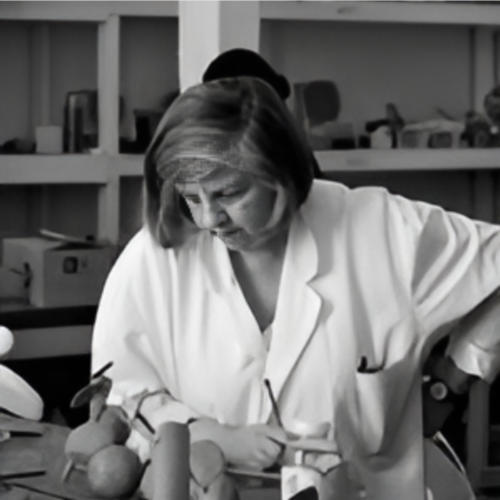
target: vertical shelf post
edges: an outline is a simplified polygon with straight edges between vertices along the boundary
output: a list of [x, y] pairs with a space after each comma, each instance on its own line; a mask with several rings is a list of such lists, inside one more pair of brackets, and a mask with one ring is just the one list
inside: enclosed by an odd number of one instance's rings
[[120, 26], [120, 18], [116, 15], [111, 15], [105, 22], [99, 24], [98, 35], [98, 110], [99, 132], [99, 147], [104, 154], [117, 154], [119, 150], [119, 97], [120, 93], [119, 76], [119, 72]]
[[[51, 125], [51, 65], [50, 32], [49, 24], [46, 22], [40, 22], [31, 27], [30, 46], [30, 101], [31, 123], [31, 132], [35, 138], [36, 127], [41, 126]], [[40, 187], [39, 212], [35, 225], [39, 225], [44, 228], [50, 227], [49, 217], [50, 209], [50, 195], [48, 186], [44, 185]]]
[[259, 51], [260, 9], [260, 3], [254, 0], [238, 2], [216, 0], [212, 1], [179, 1], [179, 58], [180, 62], [179, 75], [181, 90], [201, 82], [202, 74], [210, 62], [220, 53], [233, 48], [247, 48], [255, 51]]
[[494, 28], [490, 27], [479, 26], [471, 29], [471, 73], [472, 77], [471, 88], [471, 106], [473, 110], [479, 113], [484, 113], [484, 107], [483, 102], [486, 95], [494, 87], [496, 78], [495, 73], [495, 35]]
[[33, 25], [31, 33], [31, 45], [30, 70], [31, 76], [30, 80], [31, 94], [31, 123], [33, 130], [37, 126], [51, 124], [50, 108], [51, 104], [51, 80], [50, 33], [48, 23], [43, 22]]
[[[471, 109], [478, 113], [485, 115], [484, 102], [485, 96], [491, 91], [495, 84], [495, 32], [493, 27], [485, 26], [478, 26], [471, 29]], [[496, 214], [494, 186], [494, 174], [488, 171], [480, 172], [474, 172], [472, 186], [474, 201], [474, 217], [493, 222]]]
[[98, 217], [97, 238], [102, 241], [105, 241], [113, 245], [117, 245], [119, 241], [120, 205], [120, 176], [110, 168], [111, 161], [109, 158], [107, 163], [108, 177], [107, 183], [99, 188], [98, 203]]
[[[481, 491], [483, 484], [483, 474], [488, 466], [488, 446], [490, 434], [489, 407], [490, 390], [488, 384], [482, 381], [474, 384], [469, 395], [468, 419], [466, 439], [467, 457], [467, 473], [472, 486], [475, 492]], [[478, 26], [471, 29], [471, 87], [470, 106], [473, 111], [484, 115], [484, 98], [491, 90], [495, 83], [495, 67], [494, 28], [487, 26]], [[489, 171], [474, 171], [471, 176], [471, 187], [474, 203], [474, 217], [493, 222], [496, 214], [495, 190], [497, 184], [493, 173]]]
[[[116, 155], [119, 151], [119, 104], [120, 88], [119, 81], [120, 19], [118, 15], [110, 15], [107, 20], [99, 25], [98, 34], [98, 111], [99, 133], [99, 148], [102, 154], [109, 155]], [[97, 235], [99, 239], [106, 240], [112, 244], [117, 244], [119, 237], [119, 211], [120, 195], [119, 176], [112, 171], [109, 159], [107, 163], [108, 182], [99, 188], [98, 225]]]

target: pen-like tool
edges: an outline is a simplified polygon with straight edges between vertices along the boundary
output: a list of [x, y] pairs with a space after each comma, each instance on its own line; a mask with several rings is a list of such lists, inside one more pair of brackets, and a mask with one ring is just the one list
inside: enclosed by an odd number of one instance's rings
[[264, 382], [269, 394], [270, 400], [271, 401], [273, 414], [280, 428], [284, 429], [284, 427], [280, 414], [276, 399], [275, 399], [271, 386], [270, 382], [268, 379], [264, 379]]

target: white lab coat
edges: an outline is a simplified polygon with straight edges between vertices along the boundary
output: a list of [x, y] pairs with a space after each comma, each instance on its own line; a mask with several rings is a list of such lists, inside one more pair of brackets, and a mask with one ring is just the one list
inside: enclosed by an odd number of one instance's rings
[[[127, 246], [111, 272], [103, 293], [94, 330], [93, 353], [94, 370], [113, 360], [110, 376], [114, 382], [109, 402], [131, 408], [139, 393], [165, 388], [176, 401], [160, 395], [143, 410], [154, 427], [168, 419], [182, 421], [202, 414], [232, 425], [268, 422], [273, 409], [262, 380], [269, 379], [276, 395], [285, 427], [292, 420], [333, 423], [330, 438], [336, 440], [342, 457], [352, 465], [369, 498], [380, 500], [421, 500], [425, 499], [424, 448], [421, 417], [421, 364], [431, 345], [447, 330], [443, 328], [473, 308], [500, 285], [500, 228], [393, 195], [380, 188], [360, 188], [352, 190], [333, 182], [315, 181], [309, 197], [292, 220], [269, 349], [236, 281], [225, 244], [207, 232], [199, 232], [180, 248], [163, 250], [143, 228]], [[489, 380], [496, 375], [500, 356], [496, 340], [478, 350], [462, 339], [451, 353], [459, 365]], [[361, 356], [366, 357], [368, 372], [358, 372]]]

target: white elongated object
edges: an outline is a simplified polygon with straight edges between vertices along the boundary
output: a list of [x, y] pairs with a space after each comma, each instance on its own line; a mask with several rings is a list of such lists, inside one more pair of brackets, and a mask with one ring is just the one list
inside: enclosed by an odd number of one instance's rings
[[12, 332], [7, 328], [3, 326], [0, 326], [0, 359], [5, 358], [12, 348], [14, 343], [14, 337]]
[[37, 392], [26, 382], [22, 378], [7, 367], [0, 365], [0, 407], [20, 417], [35, 420], [40, 420], [43, 413], [43, 401]]

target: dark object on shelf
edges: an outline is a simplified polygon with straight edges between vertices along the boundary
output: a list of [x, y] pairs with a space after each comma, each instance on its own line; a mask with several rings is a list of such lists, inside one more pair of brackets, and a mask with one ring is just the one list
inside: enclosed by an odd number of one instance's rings
[[439, 132], [431, 133], [429, 137], [428, 144], [428, 148], [451, 148], [453, 145], [453, 138], [450, 132], [443, 131]]
[[365, 131], [370, 134], [374, 132], [381, 127], [389, 127], [391, 138], [391, 147], [396, 148], [400, 146], [399, 142], [399, 138], [402, 130], [405, 125], [405, 122], [399, 113], [396, 105], [392, 103], [388, 103], [386, 106], [386, 117], [381, 119], [372, 120], [365, 123]]
[[392, 147], [396, 148], [399, 146], [398, 141], [398, 137], [402, 130], [405, 125], [405, 122], [399, 113], [396, 105], [392, 103], [388, 103], [386, 106], [386, 116], [389, 127], [391, 131], [392, 141]]
[[[98, 92], [95, 90], [88, 90], [84, 91], [79, 91], [69, 92], [66, 97], [66, 102], [64, 110], [64, 128], [63, 135], [64, 151], [70, 153], [81, 153], [98, 146]], [[124, 118], [125, 112], [125, 105], [123, 97], [120, 97], [119, 104], [119, 119], [121, 123]]]
[[324, 79], [303, 83], [294, 84], [295, 102], [295, 113], [298, 121], [305, 133], [311, 147], [315, 150], [344, 149], [351, 149], [355, 143], [352, 124], [337, 121], [340, 109], [340, 98], [336, 85], [332, 82]]
[[493, 125], [490, 129], [490, 147], [500, 147], [500, 84], [499, 86], [494, 87], [491, 92], [487, 94], [484, 100], [484, 106], [486, 113], [488, 117], [491, 121]]
[[370, 149], [371, 145], [371, 141], [370, 136], [366, 135], [360, 135], [358, 139], [358, 143], [357, 147], [360, 149]]
[[0, 147], [0, 154], [31, 154], [35, 153], [36, 144], [32, 141], [24, 140], [15, 138], [7, 141]]
[[180, 94], [180, 89], [175, 89], [166, 94], [161, 100], [159, 108], [153, 109], [135, 109], [133, 112], [135, 124], [135, 129], [136, 133], [134, 141], [120, 139], [120, 153], [141, 154], [145, 153], [165, 112]]
[[485, 97], [484, 102], [484, 106], [486, 113], [488, 117], [495, 125], [500, 126], [500, 84], [491, 90]]
[[345, 150], [356, 149], [356, 142], [354, 136], [350, 137], [342, 138], [332, 140], [332, 149], [335, 150]]
[[389, 124], [388, 120], [386, 119], [377, 119], [379, 120], [374, 120], [366, 122], [365, 125], [365, 130], [367, 133], [371, 133], [377, 130], [379, 127], [384, 126], [388, 126]]
[[304, 83], [298, 83], [294, 85], [296, 100], [296, 110], [297, 116], [300, 122], [305, 125], [305, 129], [308, 130], [316, 126], [329, 122], [337, 120], [340, 110], [340, 98], [338, 90], [334, 82], [326, 80], [318, 80]]
[[467, 146], [473, 148], [485, 148], [490, 147], [491, 141], [491, 126], [486, 117], [478, 113], [472, 112], [468, 112], [466, 116], [465, 129], [462, 135], [462, 139], [466, 142]]
[[161, 109], [157, 110], [134, 110], [136, 129], [136, 139], [134, 146], [138, 153], [144, 153], [147, 149], [153, 137], [157, 127], [164, 113], [164, 110]]
[[66, 99], [66, 103], [64, 111], [64, 136], [63, 140], [65, 152], [74, 153], [82, 152], [87, 149], [97, 147], [98, 143], [98, 114], [97, 91], [79, 91], [77, 92], [68, 92]]

